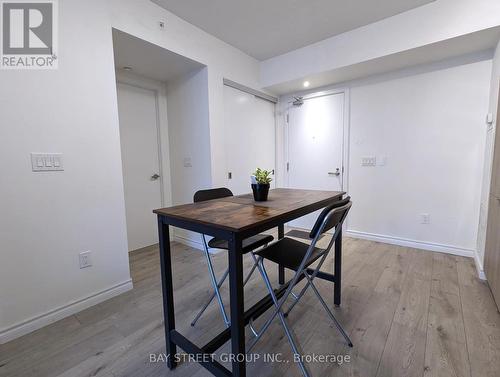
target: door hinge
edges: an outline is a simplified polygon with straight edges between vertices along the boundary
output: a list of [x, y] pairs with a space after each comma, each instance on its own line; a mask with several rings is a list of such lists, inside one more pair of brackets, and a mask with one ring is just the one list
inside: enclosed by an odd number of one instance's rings
[[228, 172], [228, 179], [232, 179], [232, 172]]
[[287, 112], [286, 118], [286, 122], [288, 125], [289, 121], [289, 115]]
[[289, 169], [290, 165], [288, 161], [286, 164], [286, 171], [289, 172]]

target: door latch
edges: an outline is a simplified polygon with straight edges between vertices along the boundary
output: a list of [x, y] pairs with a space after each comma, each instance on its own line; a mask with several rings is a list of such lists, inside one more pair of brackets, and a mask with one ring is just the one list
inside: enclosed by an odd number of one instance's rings
[[336, 171], [334, 172], [328, 172], [328, 175], [333, 176], [338, 176], [342, 173], [340, 173], [340, 168], [336, 168]]

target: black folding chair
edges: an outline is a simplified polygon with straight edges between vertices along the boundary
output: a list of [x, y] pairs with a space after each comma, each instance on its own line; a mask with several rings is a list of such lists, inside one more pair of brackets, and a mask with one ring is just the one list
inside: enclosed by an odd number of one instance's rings
[[[229, 269], [226, 269], [220, 280], [217, 280], [212, 263], [209, 248], [222, 249], [229, 250], [228, 241], [216, 238], [212, 238], [207, 243], [206, 236], [203, 234], [201, 235], [204, 252], [206, 258], [211, 282], [214, 292], [190, 324], [193, 327], [216, 296], [224, 322], [228, 328], [230, 325], [230, 321], [226, 313], [220, 292], [220, 288], [229, 274]], [[197, 191], [194, 196], [194, 202], [199, 202], [226, 197], [233, 196], [232, 192], [226, 188], [217, 188]], [[268, 244], [274, 240], [273, 236], [269, 235], [260, 235], [260, 234], [243, 240], [243, 253], [248, 253]], [[252, 275], [257, 266], [255, 262], [244, 282], [244, 286]]]
[[[260, 331], [255, 330], [251, 322], [251, 328], [256, 337], [247, 352], [251, 350], [267, 329], [275, 317], [278, 315], [294, 354], [300, 355], [294, 338], [287, 321], [287, 316], [310, 286], [332, 321], [346, 340], [349, 346], [352, 347], [352, 342], [321, 296], [313, 281], [316, 277], [328, 254], [337, 239], [343, 223], [352, 205], [349, 197], [325, 208], [318, 217], [309, 236], [312, 240], [310, 245], [285, 237], [273, 243], [252, 255], [262, 277], [275, 305], [275, 310]], [[264, 266], [265, 259], [276, 263], [296, 272], [283, 296], [278, 300]], [[323, 249], [315, 247], [322, 234], [335, 227], [333, 235], [327, 247]], [[302, 274], [307, 282], [297, 297], [292, 291], [302, 278]], [[290, 294], [295, 300], [285, 313], [282, 308]], [[299, 356], [299, 365], [304, 376], [311, 376]], [[308, 269], [314, 262], [319, 262], [314, 269]]]

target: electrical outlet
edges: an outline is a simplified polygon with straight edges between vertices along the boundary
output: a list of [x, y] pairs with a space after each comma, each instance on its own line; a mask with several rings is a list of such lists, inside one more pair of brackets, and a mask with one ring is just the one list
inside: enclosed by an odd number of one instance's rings
[[421, 214], [420, 215], [420, 223], [423, 224], [430, 224], [430, 215], [427, 213], [423, 213]]
[[81, 252], [79, 255], [79, 261], [80, 269], [82, 269], [87, 267], [91, 267], [92, 265], [91, 255], [91, 251], [87, 251], [85, 252]]

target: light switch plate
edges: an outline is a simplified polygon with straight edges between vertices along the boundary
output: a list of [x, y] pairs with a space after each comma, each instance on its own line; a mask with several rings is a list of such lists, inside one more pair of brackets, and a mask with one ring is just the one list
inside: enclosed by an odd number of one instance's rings
[[192, 165], [191, 158], [189, 157], [185, 157], [183, 161], [183, 166], [186, 167], [192, 167]]
[[375, 156], [366, 156], [361, 158], [361, 166], [376, 166], [377, 160]]
[[63, 164], [63, 155], [59, 153], [31, 153], [32, 170], [33, 172], [46, 171], [64, 171]]
[[387, 163], [387, 157], [385, 156], [377, 156], [376, 161], [377, 166], [385, 166]]

